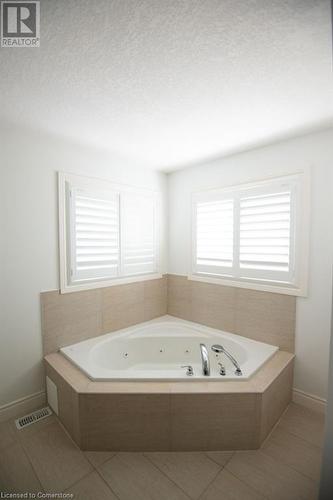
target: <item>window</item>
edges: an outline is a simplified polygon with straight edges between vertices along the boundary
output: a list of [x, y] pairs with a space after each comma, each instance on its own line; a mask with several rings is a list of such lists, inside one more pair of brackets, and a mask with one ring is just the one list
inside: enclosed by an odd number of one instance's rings
[[298, 295], [302, 295], [306, 292], [308, 232], [308, 200], [306, 194], [305, 175], [298, 174], [291, 176], [218, 190], [205, 191], [193, 194], [193, 253], [191, 278], [238, 286], [248, 287]]
[[61, 292], [84, 289], [159, 277], [158, 240], [158, 194], [151, 191], [134, 189], [128, 186], [115, 185], [105, 181], [64, 174], [59, 174], [59, 203]]

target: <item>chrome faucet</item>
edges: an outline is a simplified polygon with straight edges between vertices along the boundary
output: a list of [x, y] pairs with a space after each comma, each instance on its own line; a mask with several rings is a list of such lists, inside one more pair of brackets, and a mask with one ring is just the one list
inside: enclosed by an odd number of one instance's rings
[[210, 365], [208, 351], [205, 345], [205, 344], [200, 343], [200, 348], [202, 364], [203, 375], [208, 376], [210, 375]]
[[235, 359], [223, 346], [219, 345], [214, 345], [210, 348], [216, 353], [223, 353], [227, 356], [234, 366], [236, 370], [235, 371], [235, 375], [240, 376], [242, 375], [242, 372], [240, 367], [238, 363]]

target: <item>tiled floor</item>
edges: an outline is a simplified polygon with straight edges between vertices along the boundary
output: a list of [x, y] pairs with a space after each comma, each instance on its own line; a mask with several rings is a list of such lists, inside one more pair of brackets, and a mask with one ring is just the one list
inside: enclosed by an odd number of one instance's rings
[[74, 499], [101, 500], [245, 500], [269, 499], [276, 500], [315, 500], [317, 496], [324, 422], [324, 415], [314, 412], [292, 403], [276, 428], [263, 445], [261, 450], [233, 452], [194, 452], [178, 453], [174, 452], [134, 453], [81, 452], [66, 433], [54, 415], [21, 431], [17, 431], [12, 421], [0, 424], [0, 492], [61, 492], [72, 493]]

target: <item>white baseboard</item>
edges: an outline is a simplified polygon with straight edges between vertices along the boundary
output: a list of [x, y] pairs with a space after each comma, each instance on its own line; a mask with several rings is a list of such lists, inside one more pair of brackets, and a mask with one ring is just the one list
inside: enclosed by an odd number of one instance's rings
[[8, 404], [4, 405], [0, 407], [0, 422], [3, 422], [12, 418], [16, 418], [24, 415], [41, 407], [45, 406], [46, 400], [46, 396], [45, 391], [40, 391], [40, 392], [21, 398]]
[[293, 393], [292, 398], [293, 402], [294, 402], [312, 410], [322, 413], [326, 413], [326, 407], [327, 403], [325, 399], [312, 395], [296, 389], [293, 389]]

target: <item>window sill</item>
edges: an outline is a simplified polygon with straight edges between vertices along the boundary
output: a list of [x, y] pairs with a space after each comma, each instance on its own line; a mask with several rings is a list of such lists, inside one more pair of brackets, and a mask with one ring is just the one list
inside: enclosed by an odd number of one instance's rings
[[189, 280], [202, 282], [216, 284], [224, 286], [229, 286], [239, 288], [255, 290], [276, 293], [295, 296], [306, 297], [307, 295], [307, 291], [305, 286], [301, 287], [284, 286], [277, 284], [276, 285], [267, 283], [247, 281], [239, 281], [226, 278], [218, 278], [196, 274], [191, 274], [187, 276]]
[[91, 283], [86, 283], [76, 284], [70, 285], [62, 283], [60, 289], [60, 293], [63, 294], [81, 291], [103, 288], [119, 285], [146, 281], [155, 279], [159, 279], [163, 277], [163, 275], [159, 273], [152, 273], [152, 274], [137, 276], [128, 277], [111, 279], [112, 280], [99, 281]]

